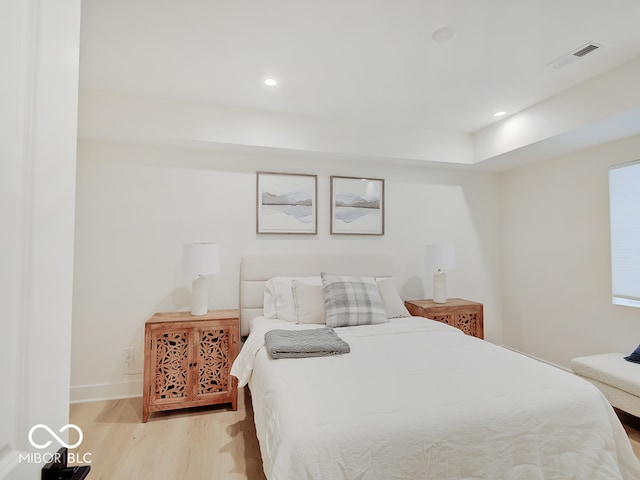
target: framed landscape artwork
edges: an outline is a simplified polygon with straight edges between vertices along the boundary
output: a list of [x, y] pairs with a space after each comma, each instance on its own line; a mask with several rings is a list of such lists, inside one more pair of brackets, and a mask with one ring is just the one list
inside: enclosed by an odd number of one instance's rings
[[257, 172], [257, 234], [317, 234], [317, 175]]
[[384, 235], [384, 180], [351, 177], [331, 176], [331, 234]]

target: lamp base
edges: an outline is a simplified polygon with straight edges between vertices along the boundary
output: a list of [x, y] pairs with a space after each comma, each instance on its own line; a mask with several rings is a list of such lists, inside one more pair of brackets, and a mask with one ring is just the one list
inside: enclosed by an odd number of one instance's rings
[[192, 291], [191, 314], [194, 316], [206, 315], [208, 311], [207, 279], [203, 276], [197, 276], [192, 283]]
[[433, 276], [433, 302], [442, 304], [446, 303], [446, 275], [439, 269]]

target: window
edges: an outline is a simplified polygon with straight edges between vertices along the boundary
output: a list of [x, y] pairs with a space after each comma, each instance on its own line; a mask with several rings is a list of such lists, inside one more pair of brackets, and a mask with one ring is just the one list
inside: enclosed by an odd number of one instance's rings
[[612, 284], [612, 300], [614, 304], [640, 307], [640, 161], [610, 167], [609, 172], [610, 218]]

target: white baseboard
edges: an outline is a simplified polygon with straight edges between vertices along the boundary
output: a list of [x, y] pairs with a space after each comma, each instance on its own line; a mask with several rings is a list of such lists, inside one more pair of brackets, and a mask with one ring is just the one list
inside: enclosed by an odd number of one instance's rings
[[565, 367], [556, 364], [529, 354], [518, 350], [514, 348], [505, 345], [501, 345], [505, 348], [512, 351], [531, 358], [538, 361], [542, 362], [562, 370], [566, 371], [570, 373], [574, 373], [571, 370]]
[[99, 384], [72, 386], [70, 390], [70, 403], [80, 403], [105, 400], [109, 400], [136, 397], [142, 396], [142, 379], [126, 382], [122, 382]]

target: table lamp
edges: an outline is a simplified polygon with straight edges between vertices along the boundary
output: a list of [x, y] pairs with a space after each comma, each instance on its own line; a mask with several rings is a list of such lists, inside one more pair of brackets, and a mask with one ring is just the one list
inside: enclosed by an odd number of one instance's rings
[[205, 275], [215, 274], [220, 272], [219, 252], [217, 243], [208, 243], [194, 243], [184, 244], [182, 250], [182, 272], [191, 275], [195, 277], [192, 282], [191, 314], [195, 316], [204, 315], [208, 312], [208, 304], [207, 281]]
[[446, 276], [443, 269], [455, 269], [456, 265], [455, 251], [453, 244], [434, 244], [427, 246], [427, 258], [430, 265], [437, 269], [433, 276], [433, 299], [434, 303], [446, 303]]

